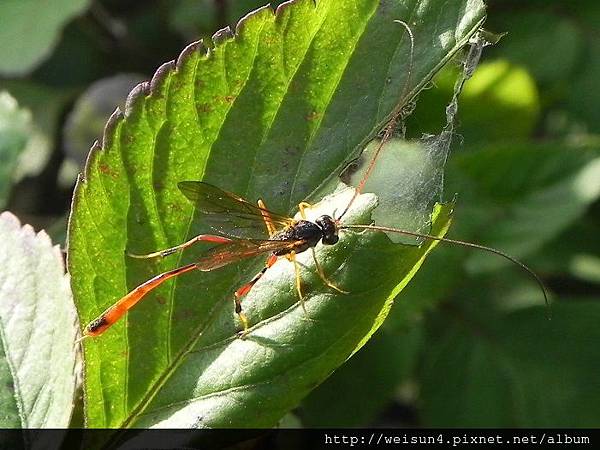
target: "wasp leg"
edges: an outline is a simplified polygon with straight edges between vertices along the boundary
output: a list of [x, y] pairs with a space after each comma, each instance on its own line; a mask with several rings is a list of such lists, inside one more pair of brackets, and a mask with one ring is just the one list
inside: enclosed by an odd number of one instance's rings
[[269, 237], [272, 237], [276, 232], [277, 231], [275, 227], [271, 217], [264, 203], [260, 198], [258, 201], [258, 205], [261, 211], [261, 214], [266, 226]]
[[169, 279], [190, 271], [196, 269], [196, 265], [193, 263], [160, 274], [138, 286], [106, 310], [97, 318], [87, 325], [85, 329], [81, 340], [88, 336], [98, 336], [105, 331], [127, 313], [127, 311], [133, 307], [149, 292], [157, 287], [165, 281]]
[[313, 206], [309, 203], [305, 202], [302, 202], [298, 204], [298, 208], [302, 219], [306, 220], [307, 219], [305, 211], [305, 209], [311, 209], [312, 207]]
[[342, 289], [337, 286], [330, 281], [326, 276], [324, 272], [322, 267], [318, 261], [314, 248], [311, 248], [313, 259], [314, 260], [318, 275], [321, 278], [325, 285], [339, 292], [344, 294], [348, 294], [349, 292]]
[[300, 268], [298, 263], [296, 259], [296, 251], [292, 251], [285, 257], [294, 264], [295, 276], [295, 283], [301, 306], [305, 314], [308, 315], [305, 305], [301, 287], [301, 281]]
[[169, 248], [151, 253], [139, 255], [135, 254], [127, 253], [128, 256], [133, 258], [140, 259], [147, 259], [157, 257], [164, 257], [180, 251], [197, 243], [200, 242], [226, 243], [231, 241], [231, 239], [225, 237], [213, 235], [206, 235], [202, 234], [194, 237], [186, 242], [182, 244]]
[[270, 255], [266, 262], [265, 267], [257, 274], [247, 283], [236, 290], [234, 294], [235, 308], [235, 312], [239, 317], [243, 327], [243, 330], [240, 337], [244, 337], [247, 332], [249, 327], [249, 323], [247, 317], [242, 311], [241, 298], [249, 293], [252, 288], [264, 274], [267, 270], [269, 268], [273, 266], [277, 260], [277, 255], [272, 254], [274, 255]]

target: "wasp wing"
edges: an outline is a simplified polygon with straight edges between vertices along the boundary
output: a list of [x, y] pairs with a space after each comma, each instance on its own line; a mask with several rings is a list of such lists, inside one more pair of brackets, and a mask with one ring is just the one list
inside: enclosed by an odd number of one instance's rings
[[239, 234], [247, 229], [254, 230], [261, 230], [264, 234], [265, 226], [265, 217], [269, 218], [275, 226], [280, 228], [292, 225], [293, 219], [270, 211], [253, 204], [235, 194], [223, 190], [208, 183], [200, 181], [183, 181], [178, 183], [179, 189], [196, 207], [199, 211], [205, 215], [204, 221], [225, 234]]
[[261, 240], [235, 239], [230, 242], [218, 245], [210, 249], [196, 261], [196, 267], [202, 271], [210, 271], [240, 260], [266, 253], [288, 250], [290, 251], [304, 242], [297, 240]]

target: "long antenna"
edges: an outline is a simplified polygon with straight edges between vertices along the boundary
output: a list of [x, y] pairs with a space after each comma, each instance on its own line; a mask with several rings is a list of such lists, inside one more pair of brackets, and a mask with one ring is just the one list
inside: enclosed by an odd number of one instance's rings
[[410, 47], [408, 73], [407, 78], [400, 96], [400, 100], [392, 112], [392, 117], [385, 127], [383, 135], [363, 176], [356, 188], [352, 198], [346, 206], [342, 213], [336, 220], [340, 220], [348, 211], [355, 200], [362, 191], [374, 167], [380, 153], [386, 142], [388, 142], [395, 130], [399, 120], [402, 115], [402, 111], [404, 107], [404, 103], [402, 101], [405, 97], [410, 84], [413, 69], [414, 49], [414, 36], [409, 26], [405, 21], [398, 20], [393, 21], [400, 24], [405, 28], [410, 39]]
[[[546, 306], [550, 312], [550, 306], [546, 286], [536, 273], [525, 264], [513, 257], [499, 250], [486, 246], [465, 241], [441, 237], [384, 226], [370, 225], [339, 225], [339, 229], [363, 229], [387, 232], [392, 232], [414, 237], [444, 242], [485, 251], [498, 255], [517, 265], [535, 279], [542, 291]], [[549, 313], [548, 318], [552, 318]]]

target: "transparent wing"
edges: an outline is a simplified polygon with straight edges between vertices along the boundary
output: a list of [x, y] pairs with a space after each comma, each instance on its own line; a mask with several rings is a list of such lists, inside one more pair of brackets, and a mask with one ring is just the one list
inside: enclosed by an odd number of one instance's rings
[[208, 250], [205, 254], [198, 258], [195, 264], [198, 269], [204, 271], [210, 271], [240, 260], [266, 253], [270, 253], [285, 250], [292, 250], [297, 246], [303, 243], [303, 241], [253, 240], [243, 239], [236, 239], [227, 243], [218, 245]]
[[267, 210], [259, 207], [234, 194], [202, 181], [183, 181], [178, 183], [179, 189], [196, 207], [204, 215], [203, 220], [212, 227], [226, 234], [238, 234], [249, 230], [254, 232], [260, 230], [263, 235], [266, 229], [264, 219], [264, 215], [268, 216], [276, 227], [281, 228], [293, 224], [293, 219]]

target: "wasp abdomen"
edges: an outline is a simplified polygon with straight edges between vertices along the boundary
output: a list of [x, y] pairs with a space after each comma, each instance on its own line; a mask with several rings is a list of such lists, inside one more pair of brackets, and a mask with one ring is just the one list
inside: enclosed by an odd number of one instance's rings
[[[272, 238], [273, 240], [294, 241], [303, 241], [293, 249], [296, 253], [300, 253], [316, 245], [323, 237], [323, 233], [320, 227], [316, 224], [312, 222], [304, 220], [300, 220], [290, 227], [276, 234]], [[286, 249], [279, 251], [273, 253], [280, 256], [290, 253], [290, 250]]]

